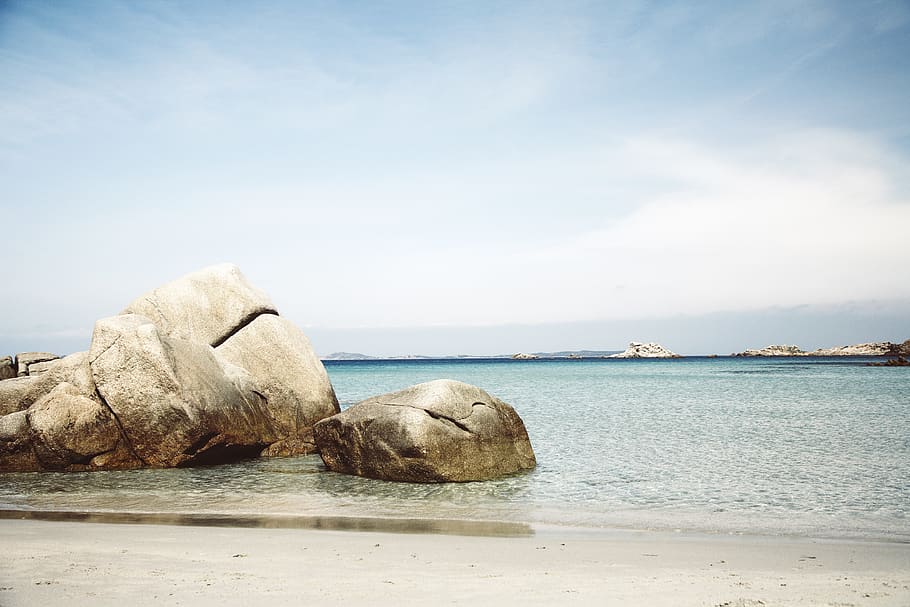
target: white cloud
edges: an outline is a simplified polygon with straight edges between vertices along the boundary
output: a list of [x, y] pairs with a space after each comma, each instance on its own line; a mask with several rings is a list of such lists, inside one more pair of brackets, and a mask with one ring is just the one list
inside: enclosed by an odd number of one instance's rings
[[672, 183], [664, 194], [647, 201], [629, 215], [601, 229], [593, 230], [535, 255], [540, 262], [559, 260], [568, 268], [580, 266], [598, 278], [578, 287], [577, 295], [598, 300], [603, 316], [680, 313], [810, 303], [814, 304], [859, 299], [910, 297], [910, 283], [904, 279], [902, 234], [910, 224], [910, 202], [891, 188], [906, 176], [908, 167], [895, 165], [873, 141], [849, 133], [816, 131], [797, 134], [747, 151], [703, 147], [687, 143], [636, 140], [624, 148], [626, 169]]

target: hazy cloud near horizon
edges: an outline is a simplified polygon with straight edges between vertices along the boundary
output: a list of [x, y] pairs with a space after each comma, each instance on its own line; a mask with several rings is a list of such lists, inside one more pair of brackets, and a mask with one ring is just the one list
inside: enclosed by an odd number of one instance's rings
[[[75, 5], [14, 1], [0, 4], [0, 231], [6, 254], [0, 269], [0, 354], [33, 343], [61, 351], [86, 336], [96, 318], [116, 313], [131, 299], [158, 284], [214, 262], [233, 261], [293, 319], [337, 348], [379, 336], [395, 344], [374, 353], [457, 353], [442, 326], [486, 327], [466, 344], [482, 354], [523, 343], [517, 330], [496, 334], [493, 327], [599, 327], [606, 341], [577, 343], [577, 347], [621, 347], [628, 339], [682, 338], [678, 349], [706, 353], [767, 344], [731, 342], [753, 336], [730, 329], [721, 342], [700, 341], [701, 317], [754, 325], [756, 311], [772, 310], [779, 327], [813, 327], [805, 347], [839, 344], [865, 326], [868, 339], [910, 338], [910, 285], [904, 265], [910, 214], [910, 74], [901, 58], [910, 56], [910, 10], [905, 2], [691, 3], [381, 3], [264, 3], [255, 5], [107, 2]], [[626, 335], [659, 326], [662, 335]], [[576, 347], [567, 343], [532, 347], [539, 350]]]

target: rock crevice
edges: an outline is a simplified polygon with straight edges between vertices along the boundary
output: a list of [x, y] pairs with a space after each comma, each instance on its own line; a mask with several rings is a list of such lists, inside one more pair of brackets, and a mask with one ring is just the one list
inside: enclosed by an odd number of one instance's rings
[[271, 309], [265, 309], [252, 312], [242, 319], [236, 326], [219, 338], [214, 341], [211, 346], [216, 349], [251, 324], [262, 315], [268, 315], [279, 316], [277, 310]]

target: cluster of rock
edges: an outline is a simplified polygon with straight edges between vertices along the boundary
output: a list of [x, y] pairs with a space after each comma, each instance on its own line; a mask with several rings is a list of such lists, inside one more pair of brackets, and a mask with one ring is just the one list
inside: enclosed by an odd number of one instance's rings
[[771, 345], [764, 348], [758, 349], [748, 349], [742, 352], [733, 354], [733, 356], [745, 357], [764, 356], [802, 356], [807, 354], [795, 345]]
[[612, 355], [608, 358], [681, 358], [681, 356], [656, 343], [648, 343], [630, 342], [629, 346], [624, 352]]
[[193, 273], [137, 298], [118, 315], [96, 321], [89, 351], [49, 360], [23, 354], [3, 360], [18, 376], [0, 381], [0, 472], [51, 470], [69, 471], [184, 466], [225, 462], [247, 457], [304, 454], [319, 450], [329, 470], [383, 479], [425, 482], [482, 480], [535, 467], [535, 459], [524, 425], [513, 408], [475, 387], [449, 380], [439, 380], [361, 402], [342, 413], [325, 369], [303, 332], [279, 314], [266, 294], [251, 286], [235, 266], [224, 264]]
[[510, 357], [515, 360], [534, 360], [539, 359], [539, 356], [535, 354], [523, 353], [516, 353]]
[[41, 374], [47, 370], [54, 361], [61, 357], [55, 354], [44, 352], [25, 352], [10, 356], [0, 357], [0, 380], [9, 379], [16, 377], [32, 376]]
[[0, 381], [0, 470], [83, 470], [181, 466], [230, 460], [262, 453], [271, 455], [313, 452], [312, 425], [340, 410], [326, 372], [302, 331], [280, 316], [266, 294], [251, 286], [235, 266], [221, 265], [193, 273], [148, 293], [134, 301], [119, 315], [96, 321], [90, 349], [52, 362], [44, 372]]
[[798, 356], [895, 356], [910, 355], [910, 339], [900, 344], [891, 342], [874, 342], [805, 351], [794, 345], [773, 345], [758, 349], [749, 349], [732, 355], [739, 357]]

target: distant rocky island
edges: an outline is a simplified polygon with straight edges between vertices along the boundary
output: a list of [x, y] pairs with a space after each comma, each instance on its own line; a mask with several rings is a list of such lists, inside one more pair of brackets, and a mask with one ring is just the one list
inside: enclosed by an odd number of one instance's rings
[[682, 357], [659, 344], [651, 342], [647, 343], [631, 342], [628, 347], [624, 352], [616, 354], [610, 356], [610, 358], [682, 358]]
[[[373, 356], [360, 353], [336, 352], [320, 358], [324, 361], [395, 360], [440, 360], [501, 359], [524, 360], [553, 359], [603, 359], [612, 358], [619, 359], [642, 358], [682, 358], [682, 356], [657, 343], [630, 342], [629, 346], [625, 351], [607, 350], [571, 350], [552, 352], [518, 352], [510, 354], [486, 355], [463, 355], [437, 356], [411, 355], [384, 357]], [[861, 356], [906, 357], [910, 356], [910, 339], [900, 343], [887, 341], [862, 343], [810, 350], [804, 350], [795, 345], [770, 345], [766, 347], [749, 349], [728, 355], [732, 357], [806, 357]], [[30, 366], [39, 371], [44, 363], [34, 363]], [[10, 373], [15, 374], [15, 364], [10, 360]], [[3, 359], [0, 359], [0, 373], [2, 373]], [[709, 358], [715, 358], [719, 355], [713, 354]], [[32, 353], [38, 356], [44, 353]]]
[[748, 349], [742, 352], [732, 354], [731, 356], [742, 357], [773, 357], [777, 356], [796, 357], [853, 356], [910, 356], [910, 339], [901, 343], [887, 342], [874, 342], [817, 349], [810, 351], [805, 351], [794, 345], [772, 345], [758, 349]]
[[370, 360], [407, 360], [416, 359], [423, 360], [427, 359], [436, 360], [504, 359], [524, 360], [547, 359], [565, 359], [605, 358], [619, 352], [615, 350], [571, 350], [569, 351], [544, 352], [485, 355], [454, 355], [442, 356], [408, 355], [383, 357], [347, 352], [335, 352], [320, 358], [324, 361], [347, 361]]
[[522, 353], [513, 354], [511, 358], [517, 360], [530, 360], [542, 358], [563, 358], [572, 359], [595, 358], [681, 358], [681, 356], [656, 343], [648, 343], [630, 342], [629, 348], [622, 352], [580, 351], [545, 354], [535, 353], [536, 354]]

